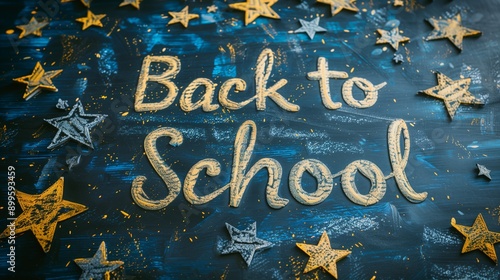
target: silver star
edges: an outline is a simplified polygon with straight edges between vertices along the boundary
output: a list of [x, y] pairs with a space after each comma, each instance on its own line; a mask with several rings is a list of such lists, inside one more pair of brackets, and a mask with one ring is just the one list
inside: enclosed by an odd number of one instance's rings
[[231, 237], [231, 241], [219, 241], [218, 248], [221, 254], [240, 253], [243, 258], [249, 267], [256, 251], [269, 248], [274, 245], [270, 242], [266, 241], [256, 237], [256, 222], [253, 222], [247, 229], [243, 230], [239, 230], [231, 225], [227, 223], [226, 224], [227, 229]]
[[79, 156], [74, 156], [66, 160], [66, 164], [68, 164], [68, 167], [70, 171], [73, 167], [74, 167], [78, 165], [79, 165], [81, 157], [81, 155], [77, 155]]
[[483, 175], [489, 179], [490, 180], [492, 179], [490, 175], [491, 170], [490, 170], [483, 165], [479, 164], [476, 164], [478, 169], [479, 169], [479, 171], [478, 176]]
[[50, 119], [45, 119], [45, 121], [57, 128], [58, 132], [50, 144], [47, 148], [52, 149], [61, 145], [70, 139], [76, 140], [80, 143], [93, 148], [93, 146], [90, 134], [90, 130], [103, 120], [108, 115], [100, 114], [85, 114], [84, 109], [80, 101], [78, 101], [71, 110], [68, 115]]
[[69, 107], [68, 102], [67, 100], [63, 100], [59, 98], [58, 101], [57, 105], [56, 103], [56, 108], [63, 110], [67, 109]]
[[402, 54], [400, 54], [394, 53], [393, 58], [393, 60], [395, 63], [399, 63], [398, 64], [403, 62], [404, 60], [404, 58]]
[[294, 31], [294, 33], [303, 33], [305, 32], [312, 40], [314, 37], [316, 32], [324, 32], [328, 31], [324, 28], [319, 26], [319, 22], [320, 18], [316, 17], [315, 19], [311, 21], [307, 21], [300, 19], [299, 20], [302, 27]]
[[117, 268], [124, 264], [122, 261], [107, 261], [107, 254], [105, 242], [103, 241], [100, 245], [98, 250], [92, 258], [80, 258], [73, 260], [83, 271], [82, 276], [81, 274], [80, 279], [109, 279], [110, 273]]

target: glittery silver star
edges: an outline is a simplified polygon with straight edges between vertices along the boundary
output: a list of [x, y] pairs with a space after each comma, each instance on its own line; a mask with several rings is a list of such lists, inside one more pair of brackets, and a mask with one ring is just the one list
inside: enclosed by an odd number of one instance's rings
[[299, 20], [302, 27], [294, 31], [294, 33], [307, 33], [307, 34], [312, 40], [314, 37], [316, 32], [324, 32], [328, 31], [324, 28], [319, 26], [319, 21], [320, 19], [321, 18], [317, 17], [311, 21], [307, 21], [300, 19]]
[[402, 54], [394, 53], [393, 57], [393, 61], [398, 64], [403, 62], [404, 60], [404, 58]]
[[249, 226], [249, 227], [244, 230], [239, 230], [231, 225], [227, 223], [226, 224], [227, 229], [231, 237], [231, 241], [219, 241], [218, 248], [221, 254], [240, 253], [243, 258], [249, 267], [254, 255], [257, 250], [261, 250], [269, 248], [274, 245], [270, 242], [266, 241], [256, 237], [256, 221]]
[[125, 263], [121, 261], [107, 261], [107, 254], [105, 242], [103, 241], [100, 245], [98, 250], [92, 258], [80, 258], [73, 260], [83, 271], [82, 276], [81, 274], [80, 279], [95, 279], [93, 280], [102, 279], [109, 279], [110, 273], [117, 268]]
[[99, 124], [107, 115], [101, 114], [85, 114], [84, 109], [80, 101], [78, 101], [71, 110], [68, 115], [50, 119], [45, 119], [45, 121], [57, 128], [58, 132], [50, 144], [47, 148], [52, 149], [61, 145], [70, 139], [72, 139], [92, 148], [93, 146], [90, 134], [90, 130]]
[[490, 174], [491, 170], [490, 170], [483, 165], [479, 164], [476, 164], [478, 169], [479, 169], [479, 171], [478, 176], [483, 175], [489, 179], [490, 180], [492, 179]]

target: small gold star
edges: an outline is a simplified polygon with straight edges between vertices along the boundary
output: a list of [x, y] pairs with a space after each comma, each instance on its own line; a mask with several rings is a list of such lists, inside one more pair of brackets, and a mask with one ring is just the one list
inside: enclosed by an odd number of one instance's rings
[[83, 23], [82, 30], [84, 30], [93, 25], [94, 26], [103, 27], [103, 25], [101, 21], [106, 15], [107, 14], [101, 14], [97, 15], [93, 14], [89, 9], [86, 17], [76, 19], [76, 21]]
[[43, 89], [54, 91], [57, 91], [57, 88], [53, 85], [52, 79], [60, 74], [64, 70], [57, 70], [49, 71], [45, 72], [39, 61], [37, 62], [33, 71], [31, 75], [29, 75], [13, 79], [14, 81], [26, 84], [26, 90], [23, 96], [24, 100], [29, 100], [30, 98], [35, 96]]
[[348, 250], [336, 250], [331, 248], [330, 242], [327, 233], [323, 232], [318, 245], [313, 245], [301, 243], [295, 243], [299, 248], [310, 256], [309, 260], [304, 271], [306, 273], [320, 267], [324, 268], [327, 272], [331, 274], [333, 277], [338, 278], [337, 274], [337, 270], [336, 263], [337, 262], [347, 256], [352, 252]]
[[403, 6], [404, 4], [403, 0], [394, 0], [394, 1], [393, 5], [397, 7], [399, 6]]
[[276, 19], [280, 18], [278, 14], [270, 7], [275, 4], [279, 0], [247, 0], [244, 2], [229, 4], [229, 7], [238, 10], [245, 11], [245, 26], [252, 22], [260, 16]]
[[[19, 215], [15, 221], [15, 232], [16, 234], [31, 230], [46, 253], [50, 250], [51, 245], [54, 234], [57, 227], [57, 222], [63, 221], [83, 212], [87, 210], [86, 206], [72, 202], [63, 199], [64, 178], [60, 177], [55, 183], [42, 193], [38, 195], [30, 195], [16, 190], [16, 196], [23, 212]], [[10, 235], [10, 228], [8, 227], [0, 236], [0, 238], [4, 238]]]
[[480, 35], [481, 31], [471, 29], [461, 26], [461, 16], [458, 12], [453, 18], [447, 19], [439, 19], [431, 18], [426, 20], [435, 28], [425, 40], [433, 40], [438, 39], [447, 38], [462, 52], [462, 47], [463, 37], [468, 36]]
[[218, 9], [219, 8], [215, 5], [212, 5], [207, 7], [207, 12], [210, 13], [215, 13]]
[[47, 21], [38, 22], [35, 17], [32, 17], [29, 22], [29, 23], [25, 25], [21, 25], [17, 26], [17, 28], [22, 30], [21, 34], [19, 35], [19, 39], [20, 39], [31, 34], [38, 36], [42, 36], [42, 33], [41, 28], [42, 28], [49, 24], [49, 22]]
[[467, 238], [462, 249], [462, 253], [464, 253], [479, 249], [481, 251], [487, 255], [491, 259], [496, 263], [499, 263], [495, 251], [494, 244], [500, 242], [500, 233], [494, 232], [489, 231], [481, 213], [480, 213], [475, 220], [474, 224], [470, 227], [456, 224], [455, 218], [451, 218], [451, 225]]
[[120, 7], [127, 5], [131, 5], [137, 9], [139, 10], [140, 8], [140, 1], [142, 0], [123, 0], [122, 4], [121, 2], [119, 6]]
[[109, 279], [110, 273], [111, 272], [124, 264], [124, 261], [107, 261], [107, 252], [105, 243], [104, 241], [100, 244], [99, 248], [92, 258], [78, 258], [73, 260], [83, 271], [82, 276], [81, 274], [80, 279]]
[[177, 23], [181, 23], [185, 28], [187, 28], [190, 20], [194, 19], [199, 18], [199, 14], [189, 14], [188, 10], [188, 6], [186, 6], [179, 12], [169, 12], [169, 14], [174, 18], [168, 22], [168, 26], [169, 25]]
[[356, 0], [317, 0], [317, 3], [329, 4], [331, 6], [331, 10], [332, 16], [336, 15], [338, 13], [343, 9], [349, 10], [354, 12], [358, 12], [360, 10], [353, 4]]
[[399, 44], [399, 43], [406, 42], [410, 40], [410, 38], [403, 36], [400, 35], [398, 26], [389, 31], [381, 29], [377, 29], [377, 31], [381, 36], [378, 40], [377, 38], [376, 44], [381, 44], [388, 43], [396, 50], [398, 50]]
[[421, 92], [433, 97], [438, 98], [443, 100], [452, 120], [460, 104], [483, 104], [483, 102], [473, 96], [468, 90], [471, 82], [470, 78], [461, 79], [457, 80], [452, 80], [448, 77], [441, 73], [437, 72], [438, 85], [434, 87], [421, 91]]

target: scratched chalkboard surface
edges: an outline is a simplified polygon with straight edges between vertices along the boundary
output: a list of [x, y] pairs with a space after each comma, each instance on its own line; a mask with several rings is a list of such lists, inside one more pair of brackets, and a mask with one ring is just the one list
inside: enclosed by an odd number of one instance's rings
[[433, 0], [358, 1], [272, 0], [183, 1], [87, 0], [0, 1], [0, 182], [0, 278], [41, 279], [303, 279], [499, 279], [496, 253], [500, 248], [500, 122], [496, 114], [500, 107], [500, 64], [499, 1]]

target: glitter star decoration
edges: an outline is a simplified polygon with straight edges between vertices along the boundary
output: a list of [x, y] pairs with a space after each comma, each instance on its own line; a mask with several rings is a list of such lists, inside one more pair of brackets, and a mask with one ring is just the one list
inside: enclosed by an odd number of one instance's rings
[[218, 245], [218, 249], [221, 254], [240, 253], [243, 258], [249, 267], [255, 254], [256, 250], [261, 250], [269, 248], [273, 246], [272, 243], [262, 239], [256, 237], [256, 222], [254, 222], [244, 230], [239, 230], [226, 222], [226, 227], [231, 237], [231, 241], [220, 241]]
[[219, 8], [215, 5], [211, 5], [207, 7], [207, 12], [210, 13], [215, 13], [218, 9]]
[[484, 175], [486, 177], [490, 180], [492, 179], [490, 174], [491, 170], [490, 170], [483, 165], [480, 164], [476, 164], [476, 165], [479, 170], [478, 176]]
[[169, 25], [177, 23], [181, 23], [186, 29], [188, 27], [189, 23], [190, 20], [199, 18], [199, 14], [189, 14], [188, 7], [189, 6], [185, 6], [180, 12], [169, 12], [169, 14], [174, 18], [168, 22], [168, 26]]
[[481, 214], [479, 214], [475, 220], [474, 224], [470, 227], [456, 224], [455, 218], [451, 218], [451, 225], [467, 238], [466, 239], [462, 249], [462, 253], [469, 252], [475, 250], [480, 250], [496, 263], [499, 263], [495, 251], [494, 244], [500, 242], [500, 233], [494, 232], [489, 231], [485, 222]]
[[342, 10], [344, 9], [349, 10], [354, 12], [358, 12], [360, 10], [353, 4], [356, 0], [317, 0], [317, 3], [329, 4], [331, 6], [331, 10], [332, 16], [336, 15], [338, 13]]
[[108, 115], [100, 114], [85, 114], [83, 106], [79, 100], [71, 110], [68, 115], [65, 116], [44, 120], [59, 130], [47, 148], [52, 149], [61, 145], [70, 139], [72, 139], [91, 148], [93, 148], [92, 140], [90, 134], [90, 130], [99, 124]]
[[230, 4], [229, 5], [230, 8], [243, 11], [245, 12], [245, 25], [251, 23], [260, 16], [276, 19], [280, 19], [279, 15], [270, 7], [275, 4], [279, 0], [246, 0], [246, 2], [242, 2]]
[[26, 84], [26, 90], [23, 97], [26, 101], [35, 96], [43, 89], [53, 91], [58, 91], [51, 79], [61, 74], [63, 70], [59, 70], [45, 71], [40, 63], [41, 62], [37, 62], [35, 66], [31, 75], [29, 75], [13, 79], [14, 81]]
[[457, 80], [453, 80], [441, 73], [437, 72], [438, 85], [434, 87], [425, 90], [420, 92], [433, 97], [438, 98], [443, 100], [452, 120], [460, 104], [483, 104], [483, 102], [473, 96], [468, 90], [471, 82], [471, 78], [466, 78]]
[[124, 7], [122, 6], [130, 5], [134, 7], [139, 10], [140, 8], [140, 1], [142, 0], [124, 0], [123, 2], [119, 4], [119, 7]]
[[[16, 191], [16, 198], [23, 211], [15, 221], [15, 232], [16, 234], [31, 230], [42, 247], [45, 253], [49, 252], [57, 225], [57, 223], [70, 218], [87, 210], [86, 206], [65, 200], [63, 200], [64, 177], [61, 177], [51, 186], [39, 195], [32, 195], [24, 193], [20, 191]], [[0, 236], [0, 238], [4, 238], [10, 235], [10, 228], [7, 228]]]
[[107, 14], [99, 14], [97, 15], [93, 14], [89, 9], [86, 17], [78, 18], [77, 17], [76, 21], [83, 23], [82, 30], [84, 30], [90, 27], [90, 26], [94, 26], [103, 27], [103, 25], [101, 21], [106, 15]]
[[301, 243], [296, 243], [297, 246], [303, 251], [310, 256], [309, 260], [304, 271], [306, 273], [320, 267], [324, 269], [334, 277], [338, 279], [337, 272], [337, 268], [336, 263], [340, 260], [349, 255], [352, 252], [348, 250], [337, 250], [331, 248], [330, 241], [326, 232], [323, 232], [318, 245], [313, 245]]
[[42, 32], [41, 29], [49, 24], [49, 22], [47, 21], [40, 21], [42, 22], [37, 21], [35, 17], [32, 17], [29, 22], [25, 25], [20, 25], [16, 27], [21, 30], [21, 32], [19, 36], [19, 40], [20, 39], [27, 36], [32, 34], [38, 36], [42, 36]]
[[459, 12], [455, 16], [449, 19], [439, 19], [431, 18], [426, 20], [435, 28], [425, 40], [433, 40], [437, 39], [448, 38], [461, 52], [463, 48], [462, 46], [463, 37], [470, 36], [480, 35], [482, 31], [475, 30], [461, 26], [461, 16]]
[[107, 252], [105, 243], [104, 241], [100, 244], [99, 248], [92, 258], [78, 258], [73, 260], [83, 271], [82, 276], [81, 274], [80, 279], [110, 279], [110, 273], [125, 263], [121, 261], [107, 261]]
[[396, 27], [389, 31], [382, 29], [377, 29], [377, 31], [381, 36], [381, 37], [377, 39], [376, 44], [380, 44], [389, 43], [397, 52], [399, 45], [399, 43], [406, 42], [410, 40], [410, 38], [403, 36], [400, 35], [400, 32], [398, 27]]
[[307, 21], [300, 19], [299, 20], [299, 21], [302, 26], [302, 27], [294, 31], [294, 33], [307, 33], [310, 39], [313, 39], [317, 31], [318, 32], [324, 32], [328, 31], [324, 28], [319, 26], [320, 17], [317, 17], [311, 21]]

